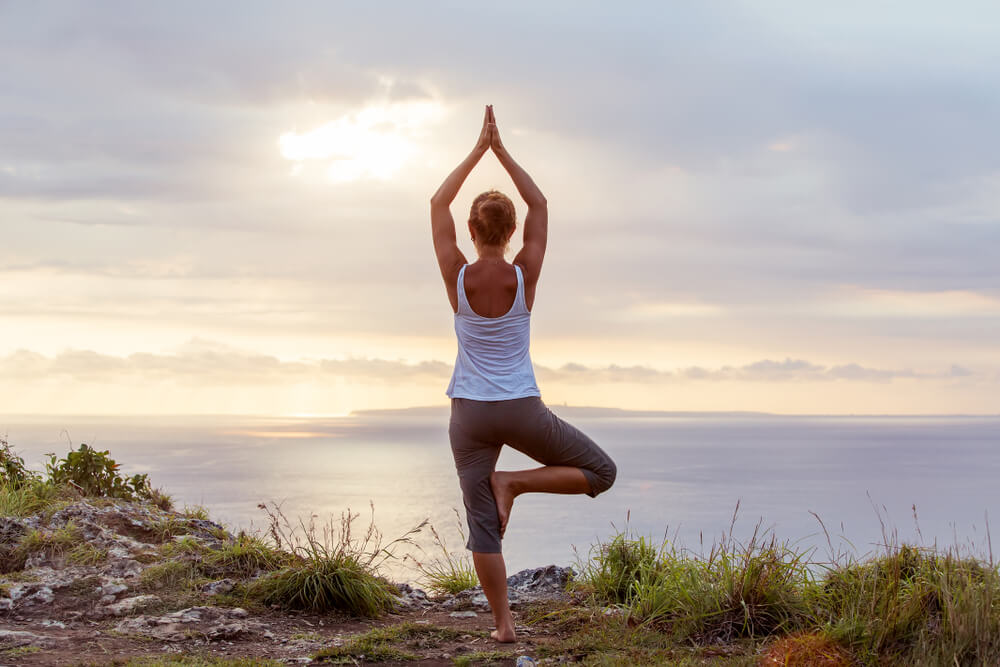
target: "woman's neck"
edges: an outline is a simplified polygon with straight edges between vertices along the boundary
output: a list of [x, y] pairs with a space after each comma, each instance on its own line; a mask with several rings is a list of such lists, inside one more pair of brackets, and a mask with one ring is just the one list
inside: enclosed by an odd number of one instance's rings
[[505, 249], [501, 247], [487, 247], [483, 248], [476, 248], [479, 256], [479, 261], [490, 263], [494, 263], [505, 262]]

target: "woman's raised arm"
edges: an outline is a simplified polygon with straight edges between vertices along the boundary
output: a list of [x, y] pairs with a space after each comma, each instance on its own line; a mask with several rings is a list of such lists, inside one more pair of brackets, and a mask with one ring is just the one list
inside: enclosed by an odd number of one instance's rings
[[450, 210], [450, 206], [469, 174], [490, 147], [490, 138], [491, 108], [487, 105], [481, 133], [472, 151], [449, 175], [431, 198], [431, 219], [433, 243], [439, 266], [453, 310], [457, 310], [458, 304], [456, 283], [459, 270], [466, 262], [466, 258], [458, 247], [454, 220]]
[[520, 195], [528, 206], [524, 227], [522, 248], [513, 261], [523, 268], [525, 276], [527, 302], [530, 309], [534, 298], [534, 289], [539, 278], [547, 242], [547, 201], [540, 189], [529, 175], [512, 157], [503, 145], [500, 138], [492, 108], [489, 108], [491, 147], [502, 165], [511, 177]]

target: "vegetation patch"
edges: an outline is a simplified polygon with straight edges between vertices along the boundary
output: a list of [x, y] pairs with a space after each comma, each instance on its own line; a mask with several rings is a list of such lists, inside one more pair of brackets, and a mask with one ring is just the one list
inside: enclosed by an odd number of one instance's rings
[[370, 662], [405, 661], [418, 660], [419, 656], [397, 647], [401, 645], [411, 650], [434, 648], [445, 642], [478, 636], [486, 636], [485, 633], [466, 632], [451, 628], [407, 622], [401, 624], [376, 628], [366, 633], [353, 637], [340, 646], [329, 647], [321, 650], [312, 656], [314, 660], [336, 664], [355, 664], [359, 660]]
[[820, 632], [804, 632], [780, 638], [769, 644], [760, 661], [761, 667], [781, 666], [786, 667], [852, 667], [856, 662], [850, 652], [838, 644], [827, 635]]
[[348, 511], [341, 515], [338, 527], [331, 521], [320, 530], [311, 519], [307, 526], [300, 519], [298, 527], [293, 526], [281, 512], [280, 507], [261, 505], [270, 519], [270, 534], [277, 548], [283, 548], [289, 555], [290, 564], [254, 582], [248, 592], [264, 604], [290, 609], [301, 609], [318, 612], [340, 611], [359, 616], [374, 617], [395, 607], [396, 588], [378, 575], [378, 568], [388, 558], [393, 557], [393, 549], [404, 543], [411, 543], [410, 536], [422, 528], [424, 523], [385, 546], [372, 518], [365, 534], [357, 539], [352, 533], [352, 526], [358, 515]]
[[193, 588], [199, 574], [196, 565], [190, 561], [176, 560], [152, 565], [144, 569], [140, 576], [140, 584], [143, 590], [149, 591], [172, 590], [187, 590]]
[[863, 563], [851, 562], [831, 569], [816, 595], [817, 615], [822, 628], [841, 643], [849, 647], [863, 661], [871, 664], [888, 657], [903, 660], [922, 658], [930, 664], [988, 664], [1000, 661], [1000, 574], [996, 567], [950, 553], [940, 554], [932, 550], [905, 545], [889, 549], [882, 557]]
[[16, 549], [26, 558], [39, 553], [44, 553], [48, 558], [65, 557], [82, 543], [84, 543], [82, 531], [71, 521], [60, 528], [54, 530], [38, 529], [31, 529], [22, 537]]
[[86, 495], [118, 498], [129, 500], [150, 499], [152, 495], [147, 474], [138, 474], [127, 477], [121, 476], [119, 472], [120, 465], [110, 457], [108, 451], [98, 451], [85, 444], [81, 444], [77, 450], [69, 452], [64, 458], [60, 459], [53, 453], [49, 455], [50, 459], [46, 466], [46, 471], [49, 481], [55, 484], [70, 484]]
[[287, 554], [269, 545], [264, 539], [241, 532], [236, 538], [225, 542], [221, 548], [206, 550], [202, 558], [202, 569], [209, 576], [247, 578], [253, 576], [260, 571], [273, 571], [287, 565], [290, 559]]
[[[478, 585], [479, 581], [473, 565], [466, 554], [456, 555], [448, 549], [444, 540], [432, 525], [428, 524], [436, 548], [435, 551], [440, 551], [440, 555], [431, 560], [411, 558], [420, 572], [428, 588], [434, 593], [441, 595], [453, 595]], [[466, 539], [459, 520], [459, 530], [463, 543]]]
[[512, 660], [516, 658], [515, 654], [511, 652], [499, 651], [475, 651], [454, 658], [453, 662], [456, 667], [477, 667], [481, 666], [486, 667], [494, 665], [508, 664]]

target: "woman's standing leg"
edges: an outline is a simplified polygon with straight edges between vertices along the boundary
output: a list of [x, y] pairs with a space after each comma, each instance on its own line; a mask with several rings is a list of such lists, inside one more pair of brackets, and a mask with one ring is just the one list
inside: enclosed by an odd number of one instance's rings
[[473, 551], [473, 560], [478, 577], [494, 618], [496, 630], [490, 635], [499, 642], [512, 642], [516, 640], [514, 621], [509, 605], [505, 562], [502, 553], [486, 553]]
[[480, 402], [453, 398], [449, 436], [462, 491], [469, 531], [467, 546], [473, 553], [473, 562], [481, 585], [489, 603], [496, 627], [492, 635], [499, 642], [511, 642], [515, 640], [514, 623], [507, 596], [506, 571], [500, 540], [500, 524], [490, 480], [502, 443], [493, 439], [489, 422], [489, 406]]

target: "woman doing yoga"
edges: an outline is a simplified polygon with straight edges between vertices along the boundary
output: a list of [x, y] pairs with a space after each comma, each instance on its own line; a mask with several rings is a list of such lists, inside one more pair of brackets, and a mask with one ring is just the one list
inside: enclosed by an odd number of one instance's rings
[[[515, 629], [507, 598], [506, 571], [501, 545], [515, 497], [526, 492], [598, 495], [614, 484], [616, 465], [591, 439], [550, 412], [540, 398], [529, 353], [530, 316], [547, 243], [547, 203], [538, 186], [502, 145], [491, 106], [487, 106], [481, 133], [471, 153], [448, 176], [431, 199], [431, 218], [434, 247], [454, 316], [459, 351], [447, 394], [451, 399], [450, 439], [470, 531], [467, 546], [473, 553], [473, 563], [497, 624], [492, 636], [499, 642], [515, 641]], [[505, 261], [505, 252], [517, 225], [512, 200], [495, 190], [480, 194], [473, 202], [467, 226], [479, 258], [470, 265], [457, 245], [455, 223], [449, 208], [470, 172], [491, 148], [529, 208], [524, 221], [523, 245], [511, 264]], [[503, 444], [519, 450], [543, 465], [535, 469], [506, 472], [494, 471]]]

